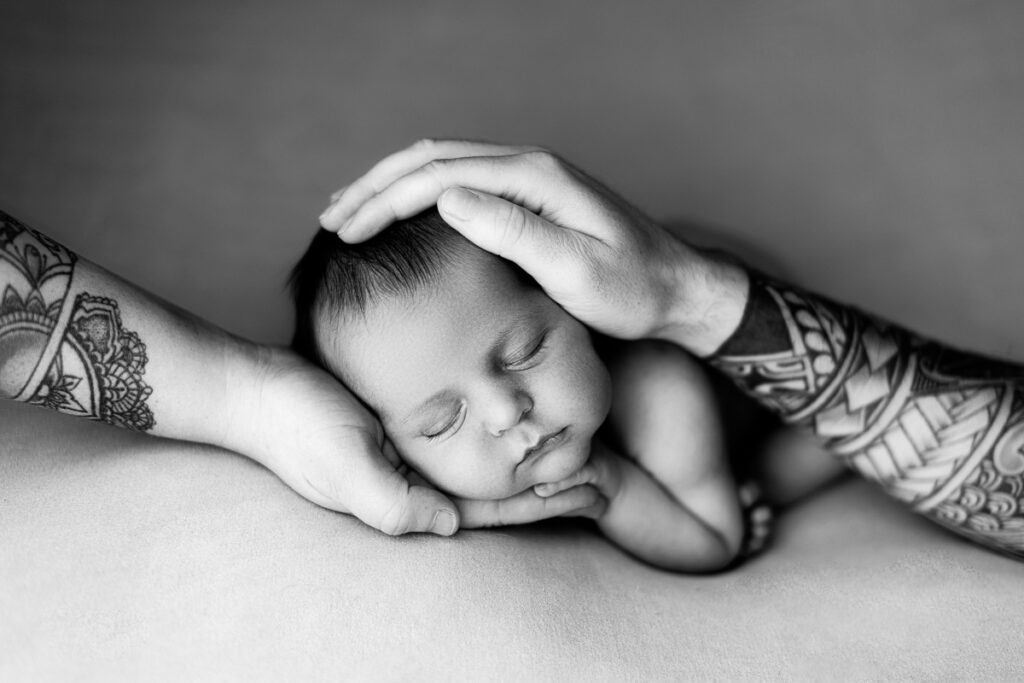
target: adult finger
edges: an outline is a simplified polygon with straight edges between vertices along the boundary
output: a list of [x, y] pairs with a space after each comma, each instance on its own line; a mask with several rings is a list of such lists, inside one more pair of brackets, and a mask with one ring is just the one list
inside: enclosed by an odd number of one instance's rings
[[[585, 255], [601, 243], [592, 236], [557, 226], [533, 212], [517, 204], [501, 198], [461, 188], [453, 188], [442, 194], [438, 206], [442, 216], [449, 225], [482, 249], [514, 262], [535, 278], [546, 290], [553, 286], [564, 288], [569, 284], [579, 282], [581, 269], [585, 268]], [[548, 294], [555, 295], [550, 289]]]
[[[359, 242], [368, 239], [395, 221], [412, 216], [434, 205], [445, 190], [455, 187], [465, 187], [505, 198], [539, 213], [547, 207], [586, 207], [586, 202], [578, 202], [580, 187], [572, 185], [575, 179], [568, 167], [561, 164], [557, 157], [545, 152], [531, 151], [518, 154], [434, 160], [397, 179], [386, 188], [363, 203], [339, 230], [339, 234], [346, 242]], [[578, 219], [565, 224], [583, 223]]]
[[479, 141], [461, 140], [442, 140], [424, 139], [381, 160], [366, 173], [346, 188], [332, 195], [332, 203], [320, 216], [321, 225], [326, 229], [337, 231], [355, 212], [362, 204], [401, 177], [434, 160], [482, 156], [500, 156], [514, 154], [538, 148], [530, 146], [511, 146]]
[[531, 489], [506, 499], [494, 501], [457, 499], [460, 508], [462, 528], [474, 528], [525, 524], [560, 516], [565, 516], [573, 512], [590, 508], [598, 504], [600, 497], [598, 490], [591, 486], [580, 486], [559, 493], [547, 498], [540, 497]]
[[332, 205], [338, 201], [345, 192], [349, 186], [343, 186], [337, 190], [330, 195], [330, 204]]

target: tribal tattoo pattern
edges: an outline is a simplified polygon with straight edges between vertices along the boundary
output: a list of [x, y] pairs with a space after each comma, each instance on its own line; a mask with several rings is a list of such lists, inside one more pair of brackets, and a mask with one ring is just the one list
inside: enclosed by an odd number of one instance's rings
[[918, 512], [964, 536], [1022, 560], [1024, 554], [1024, 367], [952, 351], [852, 310], [775, 283], [753, 279], [743, 322], [710, 361], [745, 391], [780, 414], [786, 422], [811, 430], [848, 466]]
[[146, 348], [139, 336], [123, 327], [116, 301], [83, 293], [70, 297], [76, 262], [75, 254], [0, 210], [0, 396], [39, 405], [66, 413], [96, 419], [121, 427], [147, 432], [156, 425], [147, 401], [153, 391], [142, 379], [147, 361]]

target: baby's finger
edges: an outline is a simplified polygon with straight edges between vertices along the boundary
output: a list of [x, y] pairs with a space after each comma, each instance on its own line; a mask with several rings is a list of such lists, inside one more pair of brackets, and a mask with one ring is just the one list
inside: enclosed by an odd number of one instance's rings
[[603, 516], [607, 510], [608, 502], [603, 496], [599, 496], [597, 501], [594, 505], [584, 508], [566, 513], [561, 516], [565, 517], [585, 517], [596, 520]]
[[596, 488], [589, 486], [579, 486], [545, 498], [536, 495], [531, 489], [506, 499], [494, 501], [468, 500], [455, 500], [460, 512], [461, 528], [476, 528], [525, 524], [566, 515], [573, 512], [590, 508], [597, 504], [600, 496]]
[[565, 479], [555, 482], [544, 483], [536, 485], [534, 489], [538, 496], [545, 497], [549, 497], [555, 494], [573, 487], [586, 484], [592, 484], [596, 481], [594, 469], [591, 465], [587, 464], [579, 470]]
[[410, 146], [383, 159], [373, 166], [368, 172], [337, 194], [337, 198], [332, 196], [332, 203], [320, 217], [323, 228], [336, 231], [368, 200], [402, 177], [434, 160], [482, 156], [498, 156], [514, 154], [536, 148], [525, 146], [510, 146], [478, 141], [460, 140], [443, 140], [423, 139]]

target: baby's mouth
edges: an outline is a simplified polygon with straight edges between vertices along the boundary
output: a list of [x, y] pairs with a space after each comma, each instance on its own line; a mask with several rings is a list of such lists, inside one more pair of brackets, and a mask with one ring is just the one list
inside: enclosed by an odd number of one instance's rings
[[516, 467], [530, 466], [549, 452], [555, 449], [567, 441], [569, 436], [568, 427], [563, 427], [561, 430], [542, 436], [535, 444], [525, 451], [522, 459]]

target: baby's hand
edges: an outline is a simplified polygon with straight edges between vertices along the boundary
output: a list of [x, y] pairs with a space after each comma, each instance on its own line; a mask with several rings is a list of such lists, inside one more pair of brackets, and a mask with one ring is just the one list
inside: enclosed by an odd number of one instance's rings
[[[552, 518], [577, 516], [599, 519], [603, 514], [608, 503], [595, 486], [586, 484], [566, 487], [545, 497], [539, 495], [531, 488], [505, 499], [493, 500], [480, 500], [451, 497], [460, 511], [460, 528], [471, 529], [526, 524]], [[417, 472], [402, 462], [397, 470], [413, 485], [433, 486]]]
[[[622, 474], [621, 465], [617, 457], [604, 445], [596, 441], [593, 443], [591, 458], [578, 471], [559, 481], [535, 485], [533, 489], [536, 495], [546, 499], [579, 486], [594, 486], [604, 499], [610, 503], [617, 495], [621, 487]], [[601, 514], [588, 515], [596, 520], [606, 511], [607, 507], [602, 507], [594, 511]]]

